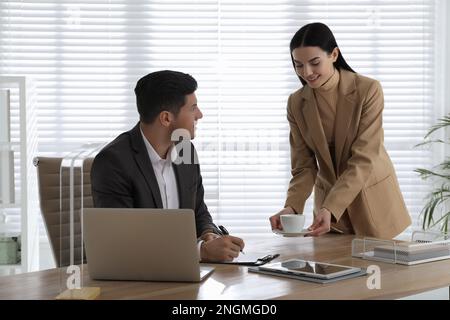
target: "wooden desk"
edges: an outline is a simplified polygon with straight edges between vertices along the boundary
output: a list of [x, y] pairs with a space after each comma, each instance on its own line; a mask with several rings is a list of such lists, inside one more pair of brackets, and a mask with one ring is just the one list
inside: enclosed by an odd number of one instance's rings
[[[86, 271], [84, 286], [101, 286], [101, 299], [229, 299], [238, 300], [249, 299], [253, 300], [266, 299], [393, 299], [450, 286], [450, 260], [446, 260], [413, 266], [404, 266], [365, 260], [351, 257], [351, 244], [352, 236], [334, 235], [330, 234], [319, 238], [287, 238], [275, 235], [270, 238], [259, 241], [247, 241], [245, 252], [265, 253], [281, 253], [280, 259], [297, 257], [307, 259], [363, 267], [375, 264], [381, 268], [381, 289], [369, 290], [366, 285], [367, 277], [361, 277], [328, 284], [319, 284], [284, 278], [252, 273], [248, 273], [247, 268], [231, 265], [217, 265], [214, 273], [202, 283], [139, 282], [125, 281], [94, 281], [89, 279]], [[60, 269], [53, 269], [44, 271], [0, 277], [0, 299], [53, 299], [60, 293]], [[61, 272], [64, 276], [65, 269]]]

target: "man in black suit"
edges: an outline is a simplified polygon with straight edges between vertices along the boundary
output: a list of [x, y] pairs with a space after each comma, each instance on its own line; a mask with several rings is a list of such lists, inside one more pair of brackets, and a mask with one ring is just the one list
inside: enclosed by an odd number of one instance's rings
[[[195, 150], [190, 141], [195, 135], [195, 123], [204, 116], [198, 107], [195, 92], [197, 88], [197, 81], [189, 75], [179, 72], [166, 70], [148, 74], [138, 81], [135, 90], [140, 121], [132, 130], [123, 133], [101, 150], [94, 160], [91, 173], [92, 192], [95, 207], [156, 208], [176, 209], [181, 208], [194, 209], [201, 261], [228, 261], [238, 256], [244, 245], [243, 239], [227, 235], [223, 236], [214, 224], [204, 201], [204, 191], [199, 165], [196, 161]], [[180, 135], [188, 138], [174, 146], [174, 142]]]

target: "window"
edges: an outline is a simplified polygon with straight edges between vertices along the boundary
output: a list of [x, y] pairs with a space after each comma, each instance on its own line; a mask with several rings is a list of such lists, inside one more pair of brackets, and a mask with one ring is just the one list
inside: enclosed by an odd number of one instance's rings
[[[206, 192], [206, 201], [214, 218], [228, 227], [231, 232], [244, 237], [270, 235], [269, 217], [283, 207], [290, 174], [288, 134], [289, 130], [286, 118], [286, 103], [288, 95], [300, 86], [289, 59], [289, 41], [298, 28], [309, 22], [322, 21], [331, 27], [346, 59], [356, 71], [380, 81], [385, 93], [384, 126], [386, 147], [393, 161], [408, 208], [416, 222], [429, 186], [412, 171], [417, 167], [430, 167], [432, 151], [413, 148], [422, 138], [434, 119], [436, 65], [434, 55], [437, 2], [421, 0], [309, 1], [240, 1], [234, 0], [160, 1], [98, 0], [94, 1], [38, 0], [11, 1], [3, 0], [0, 4], [0, 73], [32, 76], [38, 81], [38, 109], [39, 149], [41, 154], [61, 154], [88, 142], [110, 141], [121, 132], [130, 129], [138, 120], [133, 91], [136, 81], [145, 74], [162, 69], [174, 69], [192, 74], [199, 81], [198, 100], [205, 117], [199, 123], [198, 137], [194, 142], [198, 148]], [[306, 206], [307, 222], [311, 222], [312, 209], [310, 200]], [[20, 222], [13, 214], [10, 220], [13, 226]]]

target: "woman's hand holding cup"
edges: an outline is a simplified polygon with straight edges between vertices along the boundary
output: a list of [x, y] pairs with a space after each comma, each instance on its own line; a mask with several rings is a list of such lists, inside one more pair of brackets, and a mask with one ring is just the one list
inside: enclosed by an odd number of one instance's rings
[[277, 230], [275, 229], [282, 230], [283, 230], [283, 225], [282, 227], [280, 216], [283, 215], [291, 214], [295, 214], [295, 212], [290, 206], [284, 208], [276, 214], [272, 216], [269, 218], [272, 230]]

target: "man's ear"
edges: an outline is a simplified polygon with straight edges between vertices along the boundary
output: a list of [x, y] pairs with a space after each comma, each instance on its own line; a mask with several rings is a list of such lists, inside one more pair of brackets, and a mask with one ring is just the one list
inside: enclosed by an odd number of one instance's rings
[[165, 127], [169, 127], [173, 121], [174, 119], [174, 117], [172, 113], [168, 111], [162, 111], [159, 115], [159, 120], [161, 124]]
[[331, 54], [332, 60], [333, 58], [333, 63], [336, 62], [337, 59], [339, 55], [339, 48], [337, 47], [335, 47], [332, 52]]

